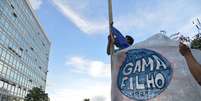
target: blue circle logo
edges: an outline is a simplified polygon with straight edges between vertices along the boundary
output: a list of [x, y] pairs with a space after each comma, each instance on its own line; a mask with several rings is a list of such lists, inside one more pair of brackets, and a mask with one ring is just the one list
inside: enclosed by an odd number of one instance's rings
[[120, 91], [123, 94], [131, 99], [138, 100], [147, 100], [155, 97], [161, 94], [168, 86], [172, 78], [173, 72], [170, 62], [164, 57], [158, 53], [154, 51], [146, 49], [131, 49], [133, 50], [129, 50], [126, 54], [126, 58], [120, 68], [120, 70], [118, 74], [117, 84]]

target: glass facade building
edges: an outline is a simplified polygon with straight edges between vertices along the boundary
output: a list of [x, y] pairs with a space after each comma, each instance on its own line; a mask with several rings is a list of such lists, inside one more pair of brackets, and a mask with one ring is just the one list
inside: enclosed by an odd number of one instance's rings
[[26, 95], [28, 91], [34, 87], [38, 87], [44, 89], [45, 91], [47, 73], [48, 71], [48, 62], [49, 58], [50, 42], [47, 37], [47, 36], [41, 27], [40, 23], [38, 22], [38, 18], [36, 17], [34, 12], [32, 9], [28, 0], [0, 0], [0, 101], [23, 101], [23, 99]]

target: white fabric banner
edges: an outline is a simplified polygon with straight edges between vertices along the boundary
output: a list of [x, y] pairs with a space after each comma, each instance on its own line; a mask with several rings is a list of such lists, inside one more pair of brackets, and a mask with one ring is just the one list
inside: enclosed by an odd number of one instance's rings
[[[179, 53], [178, 49], [179, 43], [175, 41], [171, 40], [163, 34], [157, 34], [144, 41], [133, 46], [115, 53], [113, 56], [114, 67], [112, 67], [112, 91], [111, 93], [112, 97], [112, 101], [201, 101], [201, 88], [195, 80], [190, 72], [185, 60], [183, 56]], [[201, 51], [197, 50], [192, 50], [193, 54], [199, 63], [201, 63]]]

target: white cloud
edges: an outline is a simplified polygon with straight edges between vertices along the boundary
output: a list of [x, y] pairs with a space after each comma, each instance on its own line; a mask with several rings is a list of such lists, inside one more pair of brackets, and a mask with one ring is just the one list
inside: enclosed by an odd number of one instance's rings
[[[72, 9], [74, 8], [78, 8], [80, 7], [72, 7], [65, 1], [67, 0], [52, 0], [53, 2], [53, 3], [62, 14], [73, 23], [82, 31], [87, 34], [91, 35], [95, 34], [106, 33], [108, 30], [108, 23], [107, 19], [101, 19], [98, 17], [97, 19], [93, 20], [92, 21], [93, 17], [92, 15], [90, 18], [85, 17], [87, 16], [81, 13], [76, 11]], [[118, 27], [122, 29], [121, 30], [125, 31], [126, 30], [132, 29], [136, 27], [143, 27], [145, 24], [145, 19], [144, 17], [147, 17], [148, 12], [144, 12], [142, 17], [138, 17], [131, 15], [124, 16], [120, 15], [114, 24]], [[78, 11], [82, 11], [83, 7], [82, 6], [80, 10], [79, 8]], [[89, 10], [93, 11], [92, 9]], [[83, 3], [78, 3], [81, 4]], [[149, 18], [150, 20], [150, 17]]]
[[[153, 7], [151, 2], [148, 2], [149, 6], [141, 8], [143, 5], [129, 8], [129, 10], [125, 11], [129, 13], [122, 12], [124, 7], [122, 8], [118, 8], [120, 12], [115, 12], [117, 8], [116, 8], [114, 8], [114, 14], [115, 25], [117, 27], [124, 33], [133, 33], [134, 30], [139, 35], [150, 33], [149, 34], [149, 35], [160, 31], [161, 30], [166, 30], [171, 32], [170, 34], [174, 33], [179, 30], [182, 26], [181, 25], [190, 18], [192, 18], [188, 15], [196, 16], [196, 12], [199, 11], [197, 5], [188, 1], [183, 2], [183, 0], [177, 0], [175, 1], [163, 1], [157, 2]], [[86, 2], [81, 2], [82, 0], [75, 1], [61, 0], [52, 0], [53, 4], [57, 7], [60, 12], [73, 23], [82, 31], [88, 34], [94, 34], [105, 33], [108, 31], [108, 27], [107, 16], [102, 13], [99, 15], [101, 16], [94, 16], [97, 17], [93, 19], [94, 15], [90, 15], [91, 13], [96, 14], [96, 10], [90, 9], [91, 7], [88, 6], [93, 6], [94, 4], [93, 0], [86, 0]], [[83, 4], [82, 6], [83, 7], [75, 7], [77, 6], [74, 4]], [[138, 3], [143, 1], [136, 1], [136, 5], [137, 4], [141, 5]], [[189, 5], [190, 3], [191, 5], [188, 9], [185, 7]], [[107, 8], [103, 9], [101, 7], [102, 11], [105, 10], [107, 11]], [[180, 12], [184, 9], [186, 13]], [[101, 19], [101, 17], [107, 18], [105, 20]], [[97, 3], [102, 3], [104, 2], [97, 1]], [[90, 13], [89, 15], [84, 12], [90, 12]], [[186, 27], [188, 29], [184, 29], [186, 30], [190, 29]], [[117, 13], [118, 15], [119, 16], [115, 15]], [[120, 2], [122, 1], [117, 1]], [[85, 3], [90, 3], [88, 4]]]
[[[78, 56], [74, 56], [74, 57], [67, 58], [66, 62], [65, 63], [68, 67], [68, 72], [74, 74], [70, 76], [69, 75], [68, 73], [67, 73], [61, 76], [62, 80], [60, 81], [54, 80], [48, 81], [47, 86], [47, 91], [49, 95], [51, 101], [83, 101], [83, 99], [88, 98], [92, 101], [111, 101], [110, 96], [111, 98], [111, 82], [109, 78], [110, 78], [110, 65], [101, 61], [82, 57]], [[78, 78], [76, 78], [80, 76], [82, 77]], [[82, 76], [85, 75], [84, 77]]]
[[197, 22], [197, 18], [201, 18], [201, 15], [200, 15], [193, 17], [188, 21], [183, 25], [185, 26], [182, 26], [179, 30], [181, 33], [182, 34], [186, 36], [192, 37], [195, 36], [196, 33], [198, 32], [196, 26], [192, 24], [194, 23], [191, 22], [195, 21], [196, 24]]
[[66, 63], [67, 65], [72, 67], [71, 69], [75, 72], [80, 73], [87, 74], [93, 77], [109, 77], [110, 75], [110, 64], [107, 64], [101, 61], [89, 59], [81, 57], [76, 56], [74, 57], [70, 57], [72, 58], [68, 59]]
[[103, 32], [107, 27], [106, 23], [105, 22], [107, 21], [97, 21], [93, 22], [85, 18], [74, 11], [73, 10], [67, 3], [61, 0], [52, 0], [54, 4], [63, 15], [72, 21], [72, 23], [73, 23], [82, 31], [88, 34], [92, 34], [98, 32]]
[[91, 101], [106, 101], [107, 98], [103, 96], [96, 96], [92, 98]]
[[42, 4], [44, 2], [41, 0], [29, 0], [29, 1], [32, 6], [32, 7], [34, 10], [38, 10]]
[[56, 88], [56, 90], [54, 90], [54, 92], [49, 93], [49, 94], [51, 101], [83, 101], [83, 99], [88, 98], [91, 100], [89, 101], [111, 101], [110, 98], [110, 90], [111, 88], [109, 82], [108, 84], [106, 83], [92, 81], [88, 81], [90, 83], [86, 84], [85, 84], [81, 82], [80, 83], [80, 87], [68, 87], [68, 86], [60, 88], [57, 87], [58, 85], [56, 87], [52, 88], [51, 87], [51, 91]]

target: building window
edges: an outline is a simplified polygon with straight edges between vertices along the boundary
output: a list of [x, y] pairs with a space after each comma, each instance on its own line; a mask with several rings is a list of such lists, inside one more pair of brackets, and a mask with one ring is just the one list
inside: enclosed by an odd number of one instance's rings
[[30, 80], [29, 78], [29, 82], [32, 82], [31, 78]]
[[0, 88], [4, 87], [3, 86], [3, 81], [0, 81]]
[[32, 47], [29, 48], [33, 51], [34, 51], [34, 48]]
[[23, 48], [20, 47], [20, 49], [19, 47], [20, 51], [23, 51]]
[[1, 75], [1, 71], [3, 70], [3, 64], [0, 60], [0, 73]]
[[14, 8], [14, 6], [12, 4], [10, 5], [13, 10]]
[[13, 11], [13, 15], [16, 19], [17, 18], [17, 14], [14, 12]]
[[42, 41], [42, 44], [45, 48], [45, 45]]

